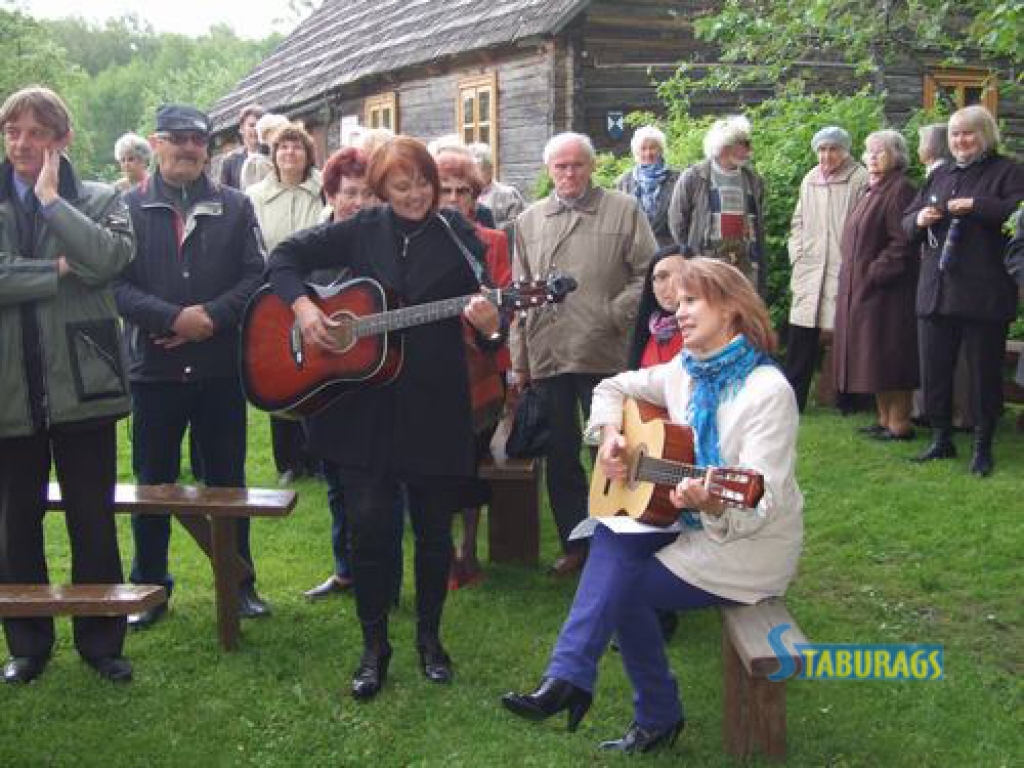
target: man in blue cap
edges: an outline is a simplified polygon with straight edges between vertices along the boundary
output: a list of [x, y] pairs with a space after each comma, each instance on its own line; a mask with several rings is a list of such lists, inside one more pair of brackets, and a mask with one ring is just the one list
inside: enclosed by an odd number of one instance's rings
[[[133, 224], [138, 234], [136, 259], [114, 285], [118, 308], [128, 325], [132, 412], [133, 468], [138, 482], [148, 484], [175, 483], [179, 477], [182, 437], [188, 427], [202, 456], [204, 481], [209, 487], [243, 487], [246, 449], [246, 406], [236, 370], [239, 347], [238, 325], [246, 302], [259, 285], [264, 266], [263, 246], [254, 210], [246, 195], [210, 179], [206, 172], [210, 126], [207, 116], [192, 106], [168, 104], [157, 108], [155, 133], [150, 137], [157, 163], [156, 173], [125, 196]], [[166, 515], [136, 515], [132, 521], [135, 549], [131, 581], [165, 586], [169, 595], [174, 584], [168, 569], [170, 518]], [[256, 594], [253, 574], [240, 583], [239, 610], [243, 617], [265, 616], [270, 609]], [[167, 607], [163, 605], [128, 618], [130, 627], [147, 628], [162, 617]], [[252, 568], [248, 518], [238, 519], [238, 552]]]

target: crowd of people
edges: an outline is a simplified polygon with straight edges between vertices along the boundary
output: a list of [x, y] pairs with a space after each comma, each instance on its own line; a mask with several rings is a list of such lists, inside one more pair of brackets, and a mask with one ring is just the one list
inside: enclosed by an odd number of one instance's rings
[[[862, 430], [877, 440], [912, 440], [915, 419], [928, 421], [934, 435], [918, 461], [953, 458], [954, 402], [962, 402], [975, 431], [970, 471], [984, 477], [993, 471], [992, 441], [1002, 409], [1001, 365], [1008, 324], [1016, 314], [1021, 249], [1007, 262], [1004, 223], [1024, 199], [1023, 166], [1000, 154], [997, 125], [984, 107], [965, 107], [944, 126], [923, 127], [918, 158], [928, 167], [923, 187], [914, 190], [906, 141], [893, 129], [869, 134], [859, 163], [846, 129], [824, 125], [810, 141], [817, 163], [803, 178], [789, 236], [792, 300], [784, 365], [774, 363], [778, 343], [766, 309], [765, 183], [752, 167], [752, 125], [741, 116], [718, 119], [704, 137], [705, 160], [679, 171], [668, 166], [666, 135], [651, 125], [636, 130], [631, 146], [636, 164], [609, 190], [595, 184], [596, 151], [588, 136], [567, 131], [549, 139], [541, 157], [553, 190], [532, 204], [497, 179], [490, 149], [445, 136], [430, 143], [374, 129], [317, 164], [316, 142], [302, 125], [252, 104], [239, 114], [240, 146], [210, 171], [210, 119], [192, 105], [161, 105], [150, 138], [125, 134], [114, 148], [125, 177], [114, 187], [78, 180], [64, 151], [72, 139], [71, 116], [57, 93], [36, 86], [11, 95], [0, 109], [6, 157], [0, 171], [0, 346], [8, 350], [0, 390], [0, 583], [46, 582], [42, 524], [51, 462], [66, 499], [75, 583], [119, 583], [123, 578], [113, 519], [116, 420], [131, 414], [131, 467], [139, 484], [178, 483], [186, 434], [195, 477], [210, 487], [245, 487], [246, 405], [237, 369], [243, 307], [263, 281], [291, 309], [300, 343], [314, 355], [343, 355], [346, 342], [310, 284], [345, 290], [349, 280], [377, 285], [411, 305], [459, 299], [461, 311], [407, 327], [388, 386], [356, 388], [300, 421], [270, 416], [271, 444], [281, 484], [309, 475], [325, 481], [333, 566], [326, 580], [303, 593], [312, 601], [351, 590], [363, 640], [349, 690], [362, 701], [383, 691], [392, 657], [390, 614], [400, 595], [404, 520], [412, 525], [417, 643], [421, 673], [432, 683], [451, 683], [455, 667], [441, 637], [447, 593], [481, 580], [476, 530], [489, 490], [476, 476], [496, 427], [475, 418], [471, 376], [475, 356], [488, 359], [511, 394], [534, 388], [546, 404], [550, 433], [544, 448], [545, 486], [563, 552], [548, 570], [555, 577], [582, 573], [575, 598], [539, 687], [502, 698], [510, 712], [536, 721], [566, 710], [573, 729], [591, 706], [599, 659], [614, 637], [635, 691], [633, 720], [622, 736], [601, 746], [633, 754], [672, 744], [686, 722], [679, 692], [663, 651], [680, 611], [782, 595], [795, 572], [802, 541], [802, 496], [795, 480], [796, 437], [825, 334], [833, 338], [834, 379], [841, 395], [873, 395], [878, 422]], [[693, 429], [696, 465], [746, 467], [763, 475], [766, 492], [754, 510], [725, 507], [701, 479], [682, 480], [669, 494], [680, 513], [678, 528], [629, 531], [599, 524], [591, 537], [577, 535], [588, 512], [588, 474], [580, 455], [584, 443], [609, 479], [626, 476], [623, 409], [627, 397], [650, 401]], [[75, 618], [75, 648], [104, 679], [123, 683], [133, 676], [123, 650], [126, 626], [149, 628], [166, 617], [167, 603], [130, 617]], [[53, 620], [7, 618], [6, 683], [27, 683], [42, 674], [54, 648]], [[134, 516], [131, 582], [172, 587], [168, 515]], [[483, 290], [557, 274], [572, 276], [578, 288], [561, 305], [518, 314], [501, 311]], [[266, 616], [272, 609], [258, 594], [247, 518], [241, 518], [236, 540], [251, 573], [238, 587], [241, 616]]]

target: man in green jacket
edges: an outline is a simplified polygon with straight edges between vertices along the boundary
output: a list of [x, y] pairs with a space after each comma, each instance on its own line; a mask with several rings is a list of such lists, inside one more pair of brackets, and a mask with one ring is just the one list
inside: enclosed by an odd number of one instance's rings
[[[63, 152], [72, 140], [70, 116], [62, 98], [47, 88], [29, 87], [11, 95], [0, 108], [6, 160], [0, 164], [0, 347], [4, 358], [0, 373], [0, 583], [48, 583], [42, 524], [52, 463], [67, 507], [65, 516], [72, 552], [73, 583], [119, 583], [123, 581], [114, 520], [114, 486], [116, 479], [116, 421], [130, 410], [120, 327], [110, 283], [133, 256], [134, 243], [129, 217], [119, 195], [110, 186], [79, 181]], [[80, 656], [106, 680], [125, 683], [131, 679], [132, 667], [122, 654], [126, 625], [124, 617], [75, 617], [74, 642]], [[2, 671], [6, 683], [29, 683], [44, 671], [54, 644], [53, 620], [47, 617], [3, 620], [10, 656]]]

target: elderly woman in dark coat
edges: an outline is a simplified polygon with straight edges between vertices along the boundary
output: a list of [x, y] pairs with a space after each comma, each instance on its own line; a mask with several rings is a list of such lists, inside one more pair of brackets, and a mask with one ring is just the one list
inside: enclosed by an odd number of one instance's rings
[[619, 191], [636, 197], [660, 246], [670, 245], [675, 242], [668, 225], [668, 213], [674, 187], [679, 175], [679, 171], [669, 168], [665, 162], [666, 138], [662, 131], [652, 126], [644, 126], [636, 130], [631, 141], [631, 150], [637, 165], [621, 175], [615, 185]]
[[954, 112], [948, 124], [949, 143], [955, 162], [941, 167], [931, 174], [906, 213], [903, 225], [916, 244], [923, 244], [921, 275], [916, 302], [921, 342], [921, 359], [926, 415], [934, 430], [932, 443], [917, 459], [923, 461], [955, 457], [956, 453], [952, 440], [951, 413], [953, 370], [961, 344], [966, 348], [970, 380], [972, 420], [976, 431], [970, 472], [983, 477], [993, 471], [992, 438], [1003, 407], [1002, 370], [1008, 324], [1016, 314], [1016, 289], [1003, 260], [1007, 239], [1001, 227], [1024, 198], [1024, 165], [998, 154], [999, 132], [993, 117], [983, 106], [973, 105]]
[[871, 133], [866, 140], [864, 159], [869, 175], [867, 188], [846, 221], [841, 241], [842, 264], [840, 270], [834, 340], [837, 387], [843, 392], [876, 394], [878, 423], [867, 431], [879, 440], [904, 440], [912, 438], [911, 414], [912, 390], [918, 385], [917, 344], [913, 303], [918, 271], [918, 256], [902, 226], [902, 213], [913, 198], [915, 190], [905, 176], [908, 160], [906, 143], [898, 131], [884, 130]]

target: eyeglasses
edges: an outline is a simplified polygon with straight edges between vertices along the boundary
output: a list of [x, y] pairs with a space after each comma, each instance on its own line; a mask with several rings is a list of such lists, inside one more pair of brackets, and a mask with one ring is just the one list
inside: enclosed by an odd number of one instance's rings
[[466, 197], [472, 195], [473, 190], [471, 188], [463, 186], [457, 187], [453, 187], [441, 186], [441, 192], [442, 196], [453, 196]]
[[183, 146], [190, 143], [196, 146], [207, 146], [209, 139], [208, 135], [203, 133], [190, 131], [182, 132], [163, 132], [155, 134], [158, 139], [168, 142], [176, 146]]

